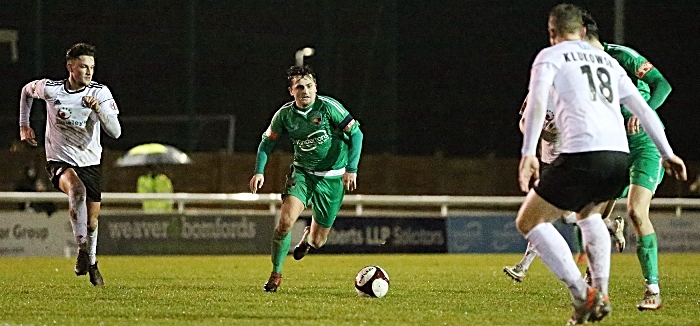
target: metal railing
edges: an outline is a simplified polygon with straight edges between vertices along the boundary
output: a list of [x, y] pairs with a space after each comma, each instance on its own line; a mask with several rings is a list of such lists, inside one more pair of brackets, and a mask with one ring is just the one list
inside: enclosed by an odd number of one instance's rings
[[[448, 216], [450, 210], [465, 209], [517, 210], [524, 199], [524, 196], [425, 196], [413, 195], [409, 196], [387, 195], [345, 195], [343, 205], [354, 206], [355, 215], [362, 216], [366, 207], [371, 207], [388, 209], [401, 208], [432, 208], [439, 209], [440, 216]], [[187, 204], [218, 204], [241, 205], [267, 205], [270, 214], [275, 214], [281, 203], [281, 194], [219, 193], [150, 193], [146, 194], [134, 193], [102, 193], [102, 203], [111, 204], [131, 204], [140, 203], [145, 200], [171, 200], [177, 205], [177, 211], [183, 213]], [[0, 202], [12, 202], [16, 203], [33, 202], [68, 202], [65, 194], [57, 192], [0, 192]], [[681, 216], [683, 209], [700, 209], [700, 198], [654, 198], [651, 203], [651, 209], [675, 210], [676, 216]], [[617, 201], [616, 208], [626, 207], [626, 199]]]

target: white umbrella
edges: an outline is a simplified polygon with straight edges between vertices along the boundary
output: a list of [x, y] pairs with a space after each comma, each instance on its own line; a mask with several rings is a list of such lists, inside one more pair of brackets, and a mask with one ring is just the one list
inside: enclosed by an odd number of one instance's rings
[[188, 155], [173, 146], [156, 143], [149, 143], [136, 146], [131, 149], [122, 157], [118, 159], [116, 165], [121, 167], [132, 166], [167, 165], [191, 164], [191, 160]]

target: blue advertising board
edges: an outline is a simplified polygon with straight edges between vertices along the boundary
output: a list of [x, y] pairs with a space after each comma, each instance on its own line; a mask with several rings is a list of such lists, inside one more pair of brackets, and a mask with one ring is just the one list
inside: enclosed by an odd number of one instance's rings
[[[486, 214], [469, 216], [461, 216], [449, 217], [447, 220], [447, 240], [449, 253], [520, 253], [524, 252], [527, 246], [527, 241], [517, 229], [515, 225], [515, 212], [511, 215], [490, 215]], [[565, 224], [558, 220], [553, 224], [564, 237], [571, 248], [575, 248], [574, 243], [573, 226]]]
[[160, 215], [114, 215], [104, 214], [100, 219], [100, 231], [98, 245], [98, 249], [101, 254], [120, 255], [196, 254], [269, 254], [270, 243], [274, 226], [274, 216], [249, 216], [219, 215], [215, 214], [207, 215], [164, 214]]
[[447, 240], [445, 232], [445, 218], [387, 218], [365, 217], [338, 217], [335, 222], [333, 228], [328, 237], [326, 244], [315, 252], [320, 253], [447, 253]]

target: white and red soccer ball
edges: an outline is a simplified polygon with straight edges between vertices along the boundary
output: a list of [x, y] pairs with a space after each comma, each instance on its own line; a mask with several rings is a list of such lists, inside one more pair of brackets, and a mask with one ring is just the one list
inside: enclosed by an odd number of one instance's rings
[[367, 266], [358, 272], [355, 281], [355, 288], [359, 296], [366, 296], [380, 298], [386, 295], [389, 289], [389, 284], [390, 282], [388, 274], [380, 266]]

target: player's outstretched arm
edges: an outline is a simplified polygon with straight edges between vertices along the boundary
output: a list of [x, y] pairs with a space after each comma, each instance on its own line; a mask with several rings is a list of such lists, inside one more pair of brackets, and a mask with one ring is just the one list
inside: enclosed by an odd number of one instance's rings
[[254, 194], [256, 193], [258, 189], [262, 188], [262, 187], [264, 183], [264, 175], [262, 174], [254, 174], [249, 183], [249, 187], [251, 192]]
[[362, 131], [359, 128], [352, 132], [349, 136], [350, 143], [348, 147], [348, 162], [346, 166], [346, 171], [353, 173], [357, 172], [362, 149], [363, 135]]
[[277, 138], [277, 134], [268, 129], [268, 131], [263, 135], [257, 151], [256, 158], [255, 172], [249, 183], [250, 191], [255, 194], [264, 184], [264, 171], [267, 160], [269, 155], [272, 151], [276, 143]]
[[20, 140], [26, 142], [32, 146], [37, 146], [34, 130], [30, 126], [30, 113], [34, 98], [42, 98], [44, 88], [45, 80], [36, 80], [27, 84], [22, 88], [20, 98], [20, 110], [19, 114], [20, 136]]
[[524, 124], [524, 135], [521, 153], [523, 157], [532, 155], [535, 156], [537, 146], [545, 120], [547, 103], [548, 103], [549, 91], [553, 83], [556, 67], [548, 63], [538, 64], [536, 58], [536, 62], [533, 66], [529, 86], [529, 91], [526, 107], [523, 112]]
[[667, 79], [663, 76], [656, 67], [645, 74], [642, 79], [645, 82], [650, 85], [651, 91], [651, 96], [647, 102], [653, 110], [657, 110], [665, 101], [673, 89]]
[[632, 113], [638, 117], [644, 129], [650, 137], [658, 149], [663, 159], [669, 159], [675, 156], [666, 136], [662, 125], [658, 117], [641, 96], [628, 76], [624, 75], [619, 84], [620, 103], [626, 107]]
[[121, 127], [116, 114], [108, 114], [102, 109], [98, 99], [92, 96], [84, 96], [82, 99], [84, 105], [92, 110], [97, 114], [102, 126], [102, 129], [111, 137], [115, 139], [119, 138], [121, 134]]
[[621, 96], [620, 100], [633, 114], [639, 118], [643, 126], [655, 144], [664, 159], [663, 164], [666, 169], [670, 171], [676, 179], [684, 181], [687, 180], [687, 174], [686, 167], [682, 159], [674, 154], [669, 144], [660, 121], [653, 111], [634, 88], [632, 81], [628, 78], [620, 83], [621, 91]]
[[35, 134], [33, 129], [29, 126], [28, 125], [26, 126], [20, 126], [20, 140], [26, 142], [32, 146], [37, 146], [37, 142], [35, 138]]
[[[657, 110], [665, 101], [671, 92], [672, 88], [670, 84], [657, 68], [653, 68], [644, 75], [642, 79], [645, 82], [651, 87], [651, 95], [647, 103], [653, 110]], [[627, 127], [628, 132], [632, 134], [640, 133], [638, 117], [634, 116], [628, 120]]]
[[350, 139], [350, 144], [348, 148], [348, 162], [346, 166], [346, 172], [343, 176], [343, 182], [344, 186], [347, 191], [354, 191], [357, 187], [357, 174], [359, 162], [361, 154], [363, 138], [363, 134], [359, 127], [355, 127], [355, 129], [351, 132], [348, 135]]
[[670, 158], [663, 161], [662, 163], [666, 170], [671, 174], [678, 180], [685, 181], [687, 180], [687, 172], [686, 167], [682, 159], [677, 156], [674, 156]]
[[357, 187], [357, 173], [347, 172], [342, 176], [344, 188], [348, 191], [354, 191]]
[[536, 156], [532, 155], [527, 156], [523, 156], [520, 163], [519, 168], [519, 184], [521, 191], [527, 193], [530, 189], [530, 181], [539, 179], [539, 162]]

